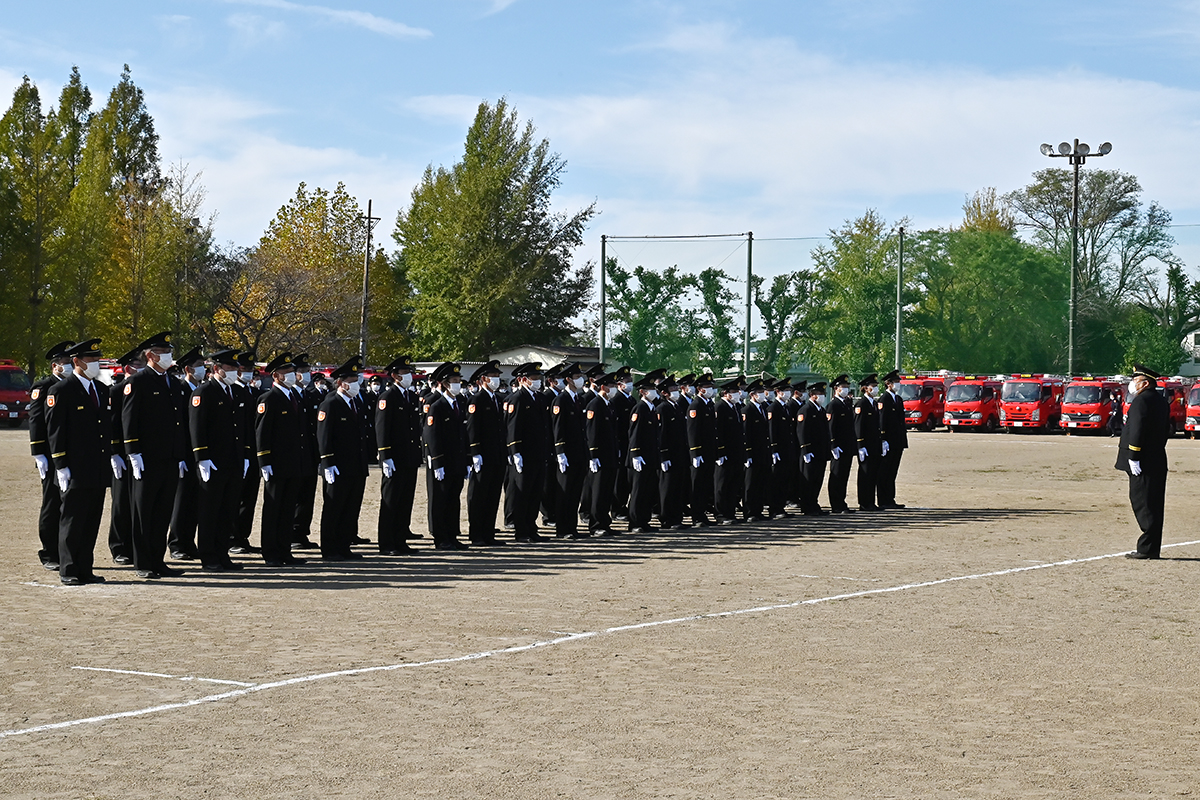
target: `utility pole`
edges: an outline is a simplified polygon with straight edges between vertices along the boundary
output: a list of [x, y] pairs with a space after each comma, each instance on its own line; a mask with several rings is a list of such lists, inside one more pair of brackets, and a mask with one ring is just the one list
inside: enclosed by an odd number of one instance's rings
[[371, 245], [373, 228], [381, 219], [372, 215], [372, 200], [369, 199], [366, 217], [360, 215], [359, 219], [366, 221], [366, 250], [364, 258], [363, 283], [362, 290], [360, 332], [360, 342], [359, 353], [365, 367], [367, 356], [368, 324], [369, 286], [370, 265], [372, 258], [372, 252]]
[[743, 373], [748, 375], [750, 371], [751, 325], [752, 292], [753, 262], [752, 258], [753, 234], [750, 230], [746, 233], [747, 241], [747, 268], [745, 322]]
[[606, 257], [607, 235], [601, 235], [600, 264], [600, 307], [599, 330], [599, 360], [601, 364], [605, 363], [606, 356]]
[[899, 253], [897, 275], [896, 302], [895, 352], [895, 363], [894, 367], [898, 372], [901, 368], [902, 354], [902, 308], [903, 302], [902, 295], [904, 260], [904, 239], [905, 229], [902, 225], [899, 229]]

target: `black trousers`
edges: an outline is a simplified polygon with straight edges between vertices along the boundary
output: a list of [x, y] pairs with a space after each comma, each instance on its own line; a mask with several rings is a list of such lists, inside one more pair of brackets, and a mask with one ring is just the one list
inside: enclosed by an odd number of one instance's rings
[[[197, 549], [198, 503], [200, 481], [196, 463], [189, 463], [187, 473], [179, 480], [175, 495], [167, 545], [171, 552], [195, 553]], [[241, 464], [234, 470], [240, 474]]]
[[317, 465], [313, 464], [307, 475], [300, 478], [300, 485], [296, 510], [291, 536], [291, 543], [301, 543], [306, 541], [310, 535], [315, 503], [315, 496], [318, 480]]
[[68, 485], [67, 491], [61, 494], [61, 505], [58, 550], [61, 577], [87, 577], [93, 574], [94, 551], [104, 507], [105, 489], [103, 485], [81, 487], [73, 479]]
[[839, 512], [847, 510], [846, 495], [848, 482], [856, 457], [855, 451], [850, 449], [844, 449], [840, 458], [831, 460], [827, 493], [830, 505], [832, 511]]
[[554, 516], [556, 536], [564, 538], [578, 533], [580, 504], [585, 477], [589, 469], [580, 458], [578, 463], [570, 463], [565, 473], [561, 471], [556, 460], [550, 468], [554, 470], [556, 481], [559, 488]]
[[132, 558], [133, 519], [132, 484], [134, 480], [127, 460], [122, 479], [118, 479], [114, 476], [111, 483], [111, 501], [109, 535], [109, 549], [113, 557], [123, 556]]
[[429, 531], [436, 544], [447, 544], [458, 540], [461, 503], [460, 498], [465, 475], [455, 470], [445, 470], [443, 481], [436, 480], [434, 469], [427, 469], [427, 510]]
[[[249, 546], [250, 536], [252, 532], [255, 513], [258, 502], [259, 485], [261, 481], [260, 471], [253, 462], [242, 483], [239, 501], [238, 523], [235, 534], [234, 545]], [[292, 498], [293, 506], [296, 500]]]
[[[559, 487], [556, 475], [558, 471], [557, 466], [557, 460], [555, 455], [552, 451], [546, 458], [545, 465], [542, 469], [543, 485], [540, 500], [540, 506], [543, 522], [550, 525], [555, 521], [554, 516], [557, 510]], [[528, 469], [528, 465], [523, 468]]]
[[873, 453], [868, 453], [866, 460], [858, 462], [857, 481], [857, 490], [858, 502], [860, 509], [868, 509], [876, 507], [875, 498], [876, 498], [877, 478], [879, 456]]
[[379, 550], [400, 549], [406, 542], [407, 534], [411, 533], [411, 521], [417, 477], [417, 467], [403, 467], [395, 470], [391, 477], [383, 477], [381, 484], [381, 499], [377, 530]]
[[[336, 476], [334, 483], [323, 483], [323, 505], [320, 526], [320, 548], [323, 556], [338, 556], [351, 552], [352, 541], [358, 536], [358, 527], [367, 476], [365, 472], [361, 474], [351, 474], [347, 471]], [[284, 547], [290, 551], [290, 526]], [[263, 550], [266, 555], [266, 545], [264, 541]]]
[[1166, 471], [1144, 471], [1140, 476], [1129, 475], [1129, 496], [1132, 509], [1139, 527], [1142, 532], [1137, 542], [1137, 553], [1156, 557], [1160, 555], [1164, 518]]
[[743, 512], [746, 519], [763, 516], [764, 506], [768, 505], [769, 492], [772, 475], [770, 464], [770, 456], [768, 455], [753, 460], [749, 468], [744, 468], [744, 508]]
[[524, 459], [522, 470], [519, 474], [513, 466], [509, 466], [512, 480], [513, 522], [516, 538], [522, 538], [536, 535], [538, 531], [537, 518], [539, 508], [542, 504], [542, 492], [546, 482], [545, 466], [534, 459]]
[[241, 474], [242, 464], [211, 471], [209, 482], [200, 481], [197, 490], [197, 550], [203, 565], [217, 565], [227, 563], [229, 559], [228, 550], [231, 545], [237, 528], [240, 497], [243, 480]]
[[878, 505], [883, 506], [895, 504], [896, 482], [897, 476], [903, 452], [902, 448], [889, 449], [888, 454], [880, 457], [877, 478], [877, 489]]
[[42, 481], [42, 502], [39, 514], [39, 539], [41, 546], [38, 555], [43, 563], [59, 563], [59, 547], [61, 498], [54, 467], [51, 463], [46, 476]]
[[659, 490], [657, 474], [660, 470], [659, 464], [646, 462], [640, 472], [629, 467], [630, 492], [628, 513], [630, 529], [641, 528], [646, 528], [650, 526], [654, 507], [659, 497]]
[[659, 489], [659, 519], [662, 526], [679, 526], [683, 521], [690, 485], [688, 472], [689, 468], [684, 459], [673, 459], [670, 468], [664, 473], [659, 465], [657, 469]]
[[621, 468], [611, 466], [607, 467], [602, 466], [596, 473], [590, 473], [591, 494], [588, 521], [589, 530], [593, 532], [609, 530], [612, 524], [612, 507], [614, 486], [618, 473], [623, 472]]
[[801, 485], [804, 491], [799, 503], [803, 513], [810, 514], [819, 512], [821, 508], [819, 502], [819, 493], [824, 482], [826, 462], [814, 456], [809, 463], [800, 463], [800, 473], [802, 480]]
[[772, 516], [784, 513], [787, 504], [793, 497], [798, 472], [795, 462], [795, 457], [791, 454], [781, 454], [780, 460], [771, 466], [771, 478], [769, 494], [769, 509]]
[[714, 465], [714, 498], [717, 515], [722, 519], [732, 520], [736, 518], [738, 504], [744, 493], [744, 485], [742, 472], [743, 464], [735, 458], [727, 458], [723, 465]]
[[497, 513], [507, 470], [504, 461], [486, 458], [479, 472], [472, 470], [467, 486], [467, 503], [469, 538], [471, 542], [484, 543], [490, 542], [495, 538]]
[[715, 482], [714, 477], [714, 465], [711, 459], [706, 459], [699, 467], [691, 466], [691, 518], [693, 523], [708, 522], [708, 511], [714, 507]]
[[[274, 474], [264, 485], [260, 529], [261, 549], [264, 560], [281, 561], [290, 557], [290, 537], [300, 483], [303, 477]], [[237, 530], [238, 542], [244, 544], [242, 524], [244, 520], [247, 481], [243, 481], [240, 499], [239, 525]], [[257, 496], [257, 482], [255, 482], [255, 496]]]
[[[628, 516], [628, 507], [631, 488], [630, 471], [623, 467], [618, 467], [615, 472], [611, 505], [613, 516]], [[624, 463], [625, 459], [623, 455], [618, 458], [618, 463]]]
[[174, 506], [176, 491], [179, 483], [178, 464], [169, 463], [147, 464], [140, 480], [135, 478], [133, 485], [134, 528], [132, 543], [134, 567], [139, 570], [153, 571], [163, 566], [168, 530]]
[[515, 528], [515, 518], [514, 513], [515, 505], [514, 496], [515, 490], [514, 485], [516, 472], [512, 466], [507, 466], [504, 481], [504, 523], [506, 527]]

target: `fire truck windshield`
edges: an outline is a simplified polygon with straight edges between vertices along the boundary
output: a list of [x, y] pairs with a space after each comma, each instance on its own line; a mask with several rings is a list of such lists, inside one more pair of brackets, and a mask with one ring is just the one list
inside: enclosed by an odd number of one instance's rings
[[1002, 401], [1011, 402], [1038, 402], [1041, 394], [1041, 384], [1036, 382], [1013, 382], [1004, 384], [1002, 391]]
[[947, 402], [970, 402], [980, 400], [981, 394], [982, 386], [977, 384], [952, 384], [948, 389], [946, 398]]
[[904, 401], [917, 400], [920, 394], [921, 387], [917, 385], [900, 383], [895, 388], [896, 394]]
[[1063, 402], [1069, 404], [1094, 404], [1100, 402], [1100, 391], [1099, 387], [1093, 386], [1068, 386], [1064, 395]]
[[15, 369], [9, 369], [7, 370], [0, 370], [0, 390], [26, 390], [30, 388], [31, 384], [29, 378], [23, 370]]
[[1200, 405], [1200, 386], [1196, 386], [1190, 391], [1187, 402], [1188, 405]]

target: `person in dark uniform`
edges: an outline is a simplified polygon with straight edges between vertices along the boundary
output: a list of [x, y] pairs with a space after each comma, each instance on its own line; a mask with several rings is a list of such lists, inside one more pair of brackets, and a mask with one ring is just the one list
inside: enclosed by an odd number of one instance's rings
[[460, 495], [469, 470], [466, 441], [466, 409], [461, 398], [462, 380], [459, 364], [445, 361], [430, 376], [431, 386], [436, 387], [435, 393], [430, 395], [424, 407], [423, 440], [428, 461], [427, 468], [428, 524], [436, 549], [455, 551], [468, 549], [469, 545], [458, 540], [460, 520]]
[[695, 380], [696, 395], [687, 406], [686, 426], [691, 470], [691, 497], [690, 504], [692, 525], [703, 528], [710, 524], [708, 510], [714, 507], [714, 472], [718, 451], [716, 389], [712, 374], [702, 374]]
[[895, 392], [895, 386], [901, 380], [898, 370], [894, 370], [883, 377], [885, 388], [877, 404], [881, 434], [881, 456], [878, 469], [877, 484], [878, 506], [883, 509], [902, 509], [906, 506], [895, 501], [895, 484], [903, 452], [908, 446], [904, 402]]
[[740, 393], [740, 378], [720, 385], [721, 398], [714, 403], [716, 445], [714, 462], [714, 501], [719, 524], [726, 527], [737, 522], [737, 508], [744, 491], [743, 464], [745, 449], [743, 427], [740, 413], [736, 406], [736, 398]]
[[1159, 559], [1164, 521], [1165, 491], [1168, 469], [1165, 447], [1171, 432], [1170, 404], [1157, 390], [1158, 374], [1141, 364], [1136, 363], [1129, 389], [1132, 398], [1121, 434], [1115, 468], [1127, 472], [1129, 476], [1129, 496], [1132, 509], [1141, 532], [1134, 551], [1126, 554], [1127, 559]]
[[67, 586], [104, 582], [104, 578], [93, 573], [93, 555], [111, 470], [111, 428], [108, 387], [99, 381], [101, 352], [99, 339], [86, 339], [65, 350], [64, 355], [72, 358], [72, 374], [49, 388], [46, 395], [46, 429], [56, 481], [60, 490], [60, 523], [58, 549], [60, 581]]
[[[798, 469], [798, 455], [795, 449], [796, 433], [796, 421], [791, 413], [789, 405], [794, 389], [786, 376], [770, 386], [776, 396], [766, 406], [771, 456], [771, 478], [768, 499], [770, 516], [775, 519], [787, 518], [786, 505], [791, 499]], [[803, 391], [804, 383], [798, 387]]]
[[360, 397], [362, 358], [356, 355], [331, 373], [336, 389], [325, 397], [320, 406], [317, 418], [317, 441], [324, 478], [322, 512], [320, 526], [320, 545], [322, 557], [327, 560], [359, 559], [363, 557], [350, 549], [358, 539], [358, 525], [371, 456], [377, 449], [372, 441], [364, 440], [364, 406], [368, 401]]
[[134, 517], [132, 496], [134, 477], [125, 458], [122, 412], [124, 389], [130, 379], [145, 368], [142, 352], [135, 348], [118, 358], [117, 363], [122, 369], [124, 377], [110, 388], [110, 412], [112, 432], [110, 446], [112, 453], [110, 460], [112, 471], [110, 521], [108, 542], [113, 561], [119, 565], [133, 565], [133, 539]]
[[[260, 553], [261, 549], [250, 544], [250, 538], [258, 502], [259, 488], [261, 481], [261, 469], [253, 468], [248, 471], [243, 483], [239, 500], [238, 524], [230, 553], [237, 554]], [[246, 351], [238, 354], [239, 380], [232, 390], [242, 403], [246, 414], [246, 424], [250, 430], [257, 430], [257, 410], [260, 396], [265, 393], [255, 385], [255, 356], [253, 352]]]
[[551, 408], [551, 434], [554, 445], [555, 460], [552, 466], [559, 489], [554, 513], [556, 537], [561, 538], [586, 538], [591, 533], [579, 531], [579, 511], [584, 480], [588, 470], [588, 450], [584, 425], [585, 415], [580, 394], [584, 381], [584, 372], [580, 364], [574, 363], [563, 367], [560, 371], [564, 389], [554, 398]]
[[878, 383], [876, 374], [872, 373], [860, 381], [860, 396], [854, 405], [854, 421], [858, 460], [857, 485], [859, 511], [879, 511], [876, 501], [877, 472], [881, 449], [881, 440], [877, 404]]
[[247, 416], [241, 400], [232, 389], [238, 381], [237, 351], [225, 349], [212, 354], [212, 371], [190, 395], [188, 407], [189, 433], [195, 460], [198, 486], [197, 521], [197, 551], [203, 570], [220, 572], [241, 570], [243, 565], [234, 563], [228, 553], [236, 527], [241, 490], [254, 450], [253, 431], [247, 428]]
[[[802, 498], [808, 490], [803, 486], [805, 479], [805, 474], [802, 461], [798, 460], [796, 464], [797, 468], [793, 472], [793, 481], [788, 490], [788, 499], [787, 508], [802, 508]], [[806, 381], [802, 381], [793, 387], [792, 395], [785, 404], [788, 412], [792, 419], [798, 422], [799, 418], [800, 407], [806, 402], [805, 391]], [[800, 449], [799, 432], [798, 427], [792, 426], [792, 446], [799, 459]]]
[[825, 515], [829, 514], [819, 506], [819, 493], [824, 481], [825, 467], [830, 455], [830, 433], [829, 422], [825, 409], [825, 382], [815, 382], [807, 386], [808, 397], [797, 413], [796, 432], [799, 444], [800, 468], [803, 478], [801, 485], [806, 493], [799, 499], [803, 515]]
[[496, 538], [496, 523], [501, 493], [507, 471], [507, 426], [501, 401], [497, 394], [499, 388], [501, 371], [499, 361], [492, 360], [477, 368], [470, 377], [470, 382], [477, 387], [476, 393], [467, 402], [466, 438], [471, 465], [467, 494], [469, 537], [471, 544], [484, 547], [502, 546], [506, 543]]
[[[585, 381], [584, 387], [578, 392], [577, 402], [580, 410], [584, 412], [601, 391], [596, 381], [606, 375], [605, 363], [597, 363], [591, 367], [584, 373]], [[592, 504], [592, 494], [596, 475], [589, 470], [585, 472], [579, 510], [579, 519], [591, 529], [590, 516]]]
[[379, 550], [382, 555], [394, 556], [417, 551], [407, 544], [407, 540], [419, 537], [410, 530], [418, 470], [422, 463], [421, 420], [420, 399], [412, 389], [415, 366], [408, 355], [403, 355], [394, 360], [384, 368], [394, 378], [394, 383], [380, 397], [376, 405], [375, 432], [378, 457], [382, 470], [380, 510], [377, 529]]
[[168, 372], [173, 363], [170, 332], [163, 332], [142, 342], [136, 349], [142, 351], [147, 367], [129, 380], [123, 390], [122, 416], [123, 446], [134, 478], [132, 499], [134, 512], [133, 557], [136, 574], [143, 578], [177, 577], [185, 573], [165, 565], [166, 539], [179, 482], [187, 473], [188, 434], [186, 405], [177, 383]]
[[[168, 536], [167, 545], [172, 558], [178, 560], [193, 560], [198, 558], [196, 539], [198, 519], [199, 478], [196, 471], [196, 462], [191, 447], [185, 447], [185, 459], [188, 468], [177, 487]], [[174, 376], [185, 405], [185, 415], [192, 395], [205, 379], [207, 370], [201, 350], [198, 345], [176, 360], [175, 365], [179, 372]]]
[[546, 464], [545, 455], [552, 442], [550, 435], [548, 413], [545, 408], [545, 398], [541, 391], [542, 372], [539, 361], [519, 365], [512, 373], [519, 385], [508, 397], [506, 414], [507, 450], [512, 475], [513, 519], [516, 541], [524, 543], [541, 542], [547, 540], [538, 533], [537, 516], [545, 483]]
[[766, 519], [763, 513], [764, 507], [768, 505], [772, 458], [765, 384], [761, 380], [755, 380], [746, 387], [749, 397], [742, 410], [742, 418], [744, 442], [744, 500], [743, 513], [746, 521], [754, 522]]
[[540, 504], [543, 528], [557, 528], [555, 514], [557, 510], [559, 489], [557, 469], [552, 466], [556, 461], [553, 436], [550, 432], [552, 428], [551, 415], [554, 401], [563, 388], [560, 372], [568, 364], [564, 362], [552, 367], [544, 373], [545, 385], [541, 393], [546, 421], [547, 434], [543, 459], [546, 466], [543, 477], [544, 482]]
[[659, 397], [656, 384], [663, 377], [661, 369], [646, 375], [633, 385], [640, 397], [630, 413], [628, 462], [627, 467], [630, 471], [629, 524], [631, 533], [647, 533], [651, 531], [651, 520], [655, 501], [659, 496], [658, 475], [660, 468], [660, 445], [657, 414], [655, 404]]
[[311, 369], [307, 353], [301, 353], [293, 358], [296, 374], [296, 385], [292, 389], [293, 393], [299, 391], [298, 398], [308, 425], [304, 430], [309, 442], [310, 465], [301, 477], [298, 500], [292, 529], [290, 546], [292, 550], [318, 549], [318, 545], [310, 539], [320, 461], [316, 439], [317, 418], [319, 407], [324, 395], [312, 386]]
[[853, 389], [846, 373], [836, 377], [831, 385], [834, 391], [834, 396], [827, 405], [830, 447], [830, 472], [827, 491], [832, 514], [854, 513], [846, 502], [846, 492], [849, 478], [858, 450], [853, 397]]
[[674, 530], [686, 527], [683, 522], [690, 485], [689, 475], [690, 465], [686, 420], [680, 388], [672, 376], [668, 376], [657, 386], [661, 401], [655, 406], [658, 417], [659, 449], [659, 520], [661, 530]]
[[588, 449], [588, 468], [591, 479], [590, 507], [587, 519], [590, 535], [597, 536], [613, 536], [611, 510], [614, 483], [617, 473], [623, 470], [618, 451], [615, 417], [612, 402], [618, 392], [615, 375], [598, 375], [593, 378], [594, 396], [585, 408], [584, 417], [585, 438]]
[[52, 571], [59, 571], [58, 545], [60, 521], [60, 492], [51, 468], [50, 451], [47, 429], [46, 396], [50, 388], [71, 374], [71, 358], [65, 354], [76, 342], [67, 340], [54, 345], [45, 355], [50, 368], [50, 374], [31, 385], [28, 414], [31, 454], [35, 461], [42, 485], [42, 497], [38, 529], [41, 546], [38, 555], [43, 567]]
[[619, 468], [614, 481], [612, 508], [613, 521], [628, 521], [628, 501], [630, 489], [629, 471], [624, 467], [627, 458], [628, 446], [629, 419], [636, 401], [631, 395], [632, 378], [629, 366], [624, 366], [613, 373], [617, 383], [618, 394], [611, 400], [617, 439]]
[[[265, 366], [273, 381], [272, 388], [256, 397], [254, 426], [257, 464], [264, 486], [260, 528], [261, 552], [266, 565], [272, 567], [301, 565], [307, 561], [291, 555], [290, 540], [302, 477], [311, 462], [311, 456], [306, 452], [307, 440], [303, 433], [303, 408], [292, 388], [295, 384], [295, 369], [290, 353], [283, 352]], [[241, 381], [245, 381], [245, 370], [242, 366]], [[241, 500], [245, 504], [246, 497], [244, 488]]]

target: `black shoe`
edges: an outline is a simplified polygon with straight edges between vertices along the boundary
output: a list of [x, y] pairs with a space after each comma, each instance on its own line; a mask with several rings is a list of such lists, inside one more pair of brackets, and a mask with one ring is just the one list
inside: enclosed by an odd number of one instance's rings
[[591, 537], [592, 533], [589, 531], [579, 531], [572, 534], [568, 538], [575, 539], [586, 539]]
[[161, 577], [181, 577], [187, 574], [185, 571], [168, 567], [164, 565], [155, 570]]
[[361, 560], [365, 557], [362, 554], [348, 550], [341, 555], [344, 560]]
[[792, 515], [786, 512], [781, 512], [772, 516], [772, 519], [779, 520], [791, 517]]
[[521, 536], [515, 537], [515, 541], [519, 543], [543, 543], [551, 540], [536, 533], [525, 536]]
[[84, 581], [80, 578], [75, 576], [66, 576], [60, 578], [62, 585], [68, 586], [79, 586], [84, 585]]
[[463, 550], [469, 550], [469, 545], [454, 539], [449, 541], [435, 544], [435, 549], [440, 550], [458, 551]]
[[291, 545], [291, 549], [299, 549], [303, 550], [312, 549], [318, 549], [319, 545], [313, 542], [306, 537], [306, 538], [298, 542], [293, 542]]
[[223, 563], [205, 563], [200, 566], [203, 571], [216, 572], [221, 572], [234, 571], [241, 568], [241, 565], [231, 564], [227, 565]]
[[157, 571], [145, 570], [135, 570], [136, 575], [141, 578], [153, 580], [162, 577]]
[[43, 561], [42, 564], [43, 568], [49, 571], [53, 571], [57, 572], [61, 566], [58, 562], [50, 561]]
[[828, 510], [820, 509], [802, 512], [804, 516], [826, 516], [831, 514], [832, 512]]
[[241, 555], [246, 554], [250, 554], [252, 551], [250, 547], [238, 545], [228, 547], [228, 553]]
[[860, 506], [858, 511], [869, 512], [874, 512], [882, 510], [879, 507], [871, 505], [872, 506]]
[[132, 565], [133, 561], [131, 557], [123, 555], [117, 555], [113, 557], [114, 564], [123, 565]]
[[192, 560], [196, 560], [198, 556], [194, 554], [184, 551], [170, 551], [171, 558], [175, 560], [182, 560], [187, 561]]
[[307, 559], [303, 559], [287, 555], [282, 559], [284, 564], [290, 566], [297, 566], [307, 564]]
[[371, 544], [371, 539], [359, 536], [350, 537], [350, 544]]
[[744, 521], [749, 522], [762, 522], [767, 521], [767, 517], [760, 515], [754, 515], [749, 517]]
[[395, 548], [384, 549], [380, 551], [380, 555], [387, 556], [398, 556], [420, 552], [416, 549], [403, 544], [403, 546]]
[[619, 522], [628, 522], [629, 520], [628, 516], [624, 514], [618, 514], [613, 516], [613, 520]]
[[403, 534], [403, 539], [420, 539], [425, 538], [423, 534], [422, 534], [409, 531]]
[[738, 523], [736, 519], [728, 518], [730, 519], [723, 519], [719, 520], [717, 524], [723, 527], [732, 526]]
[[[264, 559], [264, 566], [276, 568], [288, 566], [287, 563], [280, 559]], [[331, 560], [327, 556], [326, 560]], [[341, 560], [340, 559], [332, 559], [334, 560]]]
[[647, 526], [639, 526], [641, 527], [632, 528], [630, 532], [637, 534], [645, 534], [652, 533], [653, 529]]
[[1125, 557], [1129, 559], [1142, 560], [1148, 560], [1159, 559], [1160, 555], [1154, 555], [1142, 553], [1137, 551], [1133, 551], [1125, 554]]
[[903, 509], [906, 507], [904, 504], [894, 503], [884, 504], [886, 505], [881, 505], [882, 508], [887, 509], [896, 509], [894, 510]]
[[80, 576], [81, 581], [86, 584], [92, 584], [105, 583], [106, 579], [102, 576], [92, 574], [84, 576]]

